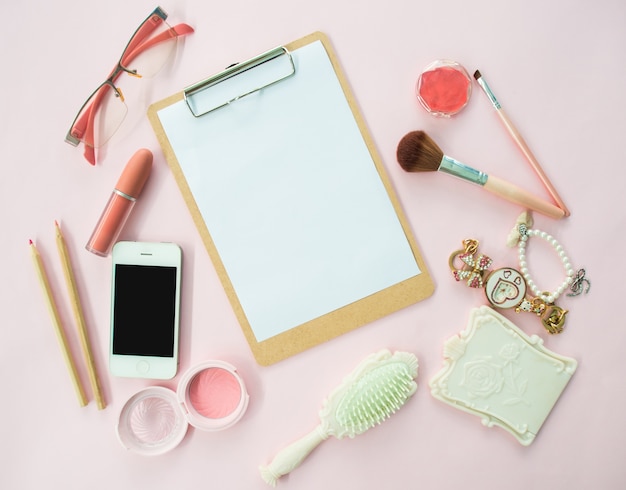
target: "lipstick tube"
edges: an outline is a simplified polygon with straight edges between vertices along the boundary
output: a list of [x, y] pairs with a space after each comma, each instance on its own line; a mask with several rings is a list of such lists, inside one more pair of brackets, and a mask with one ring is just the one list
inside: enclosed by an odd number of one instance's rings
[[131, 158], [126, 165], [88, 242], [86, 246], [87, 250], [99, 256], [107, 256], [116, 241], [138, 198], [151, 171], [153, 159], [153, 155], [149, 149], [139, 149]]

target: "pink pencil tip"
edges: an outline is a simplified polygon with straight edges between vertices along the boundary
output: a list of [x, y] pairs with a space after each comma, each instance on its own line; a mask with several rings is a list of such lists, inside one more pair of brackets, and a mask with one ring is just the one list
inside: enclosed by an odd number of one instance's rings
[[33, 245], [33, 243], [32, 239], [29, 239], [29, 245]]
[[58, 221], [55, 219], [54, 222], [55, 226], [58, 227], [59, 225]]

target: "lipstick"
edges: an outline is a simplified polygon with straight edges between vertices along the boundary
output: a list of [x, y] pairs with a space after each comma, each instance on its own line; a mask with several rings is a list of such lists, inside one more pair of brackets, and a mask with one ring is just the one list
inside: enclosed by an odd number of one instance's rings
[[88, 242], [86, 246], [87, 250], [99, 256], [107, 256], [118, 237], [134, 206], [136, 201], [139, 196], [150, 173], [152, 167], [153, 155], [149, 149], [139, 149], [131, 158], [126, 165]]

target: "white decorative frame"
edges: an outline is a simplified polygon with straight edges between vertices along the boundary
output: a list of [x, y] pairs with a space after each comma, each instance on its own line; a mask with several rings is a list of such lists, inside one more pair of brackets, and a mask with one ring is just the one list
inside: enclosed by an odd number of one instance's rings
[[576, 360], [559, 355], [543, 347], [543, 340], [535, 335], [529, 336], [507, 319], [489, 307], [484, 306], [471, 310], [467, 328], [447, 341], [444, 346], [444, 366], [430, 381], [431, 392], [434, 397], [459, 409], [480, 417], [486, 427], [499, 426], [513, 434], [523, 446], [530, 445], [577, 368]]

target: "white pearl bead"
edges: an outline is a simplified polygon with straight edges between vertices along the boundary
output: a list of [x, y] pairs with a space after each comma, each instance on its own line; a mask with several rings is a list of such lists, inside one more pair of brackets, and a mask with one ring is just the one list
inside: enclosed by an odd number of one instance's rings
[[[526, 234], [521, 235], [518, 245], [520, 272], [525, 280], [528, 288], [535, 296], [539, 297], [547, 303], [554, 303], [558, 298], [573, 282], [573, 277], [575, 272], [563, 248], [554, 237], [547, 233], [534, 229], [527, 229]], [[541, 290], [536, 286], [529, 273], [525, 250], [528, 239], [532, 236], [539, 236], [552, 246], [561, 261], [566, 276], [562, 283], [557, 287], [555, 291], [549, 291]]]

